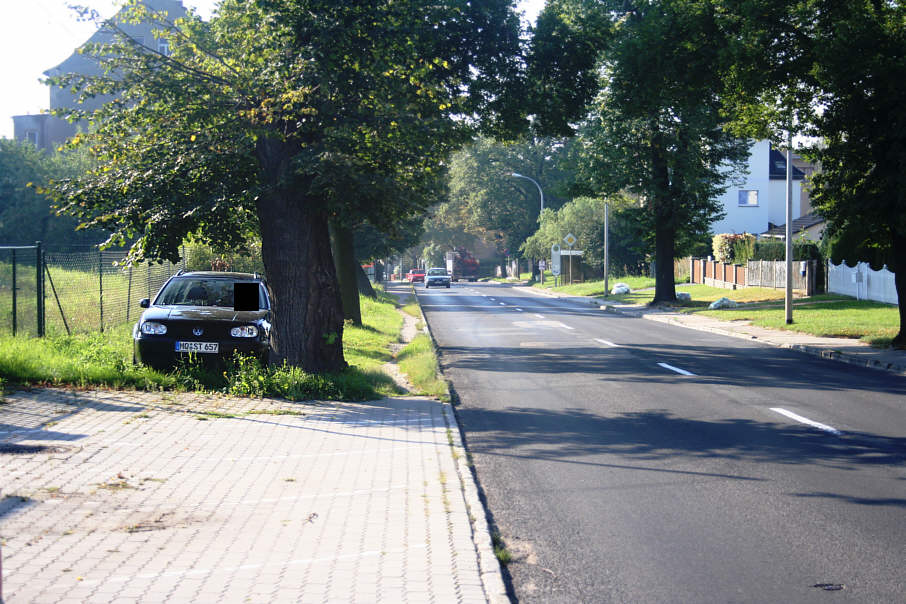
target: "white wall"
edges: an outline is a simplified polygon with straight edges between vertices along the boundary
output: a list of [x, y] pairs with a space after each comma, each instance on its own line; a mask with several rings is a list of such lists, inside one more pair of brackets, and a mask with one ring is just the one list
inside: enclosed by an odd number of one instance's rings
[[[768, 221], [778, 225], [786, 223], [785, 213], [786, 201], [786, 186], [784, 180], [773, 180], [769, 179], [770, 142], [765, 140], [755, 142], [751, 148], [747, 175], [742, 176], [743, 182], [732, 182], [720, 200], [726, 214], [725, 218], [713, 223], [711, 228], [713, 233], [741, 233], [745, 232], [759, 234], [768, 230]], [[739, 190], [758, 190], [758, 206], [739, 206]], [[800, 206], [801, 180], [793, 180], [793, 219], [801, 217]]]

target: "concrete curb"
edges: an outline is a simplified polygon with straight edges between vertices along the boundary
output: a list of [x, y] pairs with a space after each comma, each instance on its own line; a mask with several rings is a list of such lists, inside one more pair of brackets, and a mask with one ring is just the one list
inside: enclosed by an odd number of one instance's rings
[[[451, 405], [444, 402], [443, 409], [451, 441], [450, 445], [456, 464], [463, 496], [469, 513], [472, 526], [472, 537], [478, 557], [480, 578], [488, 601], [493, 604], [506, 604], [510, 602], [503, 579], [499, 561], [494, 554], [487, 513], [480, 499], [476, 483], [468, 466], [466, 451], [461, 439], [461, 432]], [[481, 517], [477, 517], [480, 509]]]
[[[450, 442], [450, 449], [456, 465], [462, 495], [468, 511], [473, 544], [478, 558], [479, 576], [488, 602], [492, 604], [508, 604], [510, 600], [506, 590], [501, 568], [493, 550], [488, 514], [479, 496], [478, 488], [471, 470], [467, 463], [467, 454], [453, 407], [450, 403], [441, 403]], [[424, 326], [423, 333], [428, 334], [436, 351], [437, 344], [430, 329], [430, 324], [418, 304]], [[440, 359], [438, 359], [438, 372], [443, 376]]]

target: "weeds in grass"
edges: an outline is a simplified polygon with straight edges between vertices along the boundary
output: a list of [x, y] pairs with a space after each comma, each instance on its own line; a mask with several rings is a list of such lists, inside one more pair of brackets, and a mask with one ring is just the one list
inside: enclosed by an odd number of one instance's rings
[[260, 409], [256, 409], [247, 412], [246, 415], [265, 415], [282, 416], [286, 415], [297, 416], [303, 416], [306, 414], [301, 411], [288, 410], [282, 409], [270, 410]]
[[502, 565], [508, 565], [513, 559], [512, 555], [507, 549], [499, 532], [495, 531], [491, 534], [492, 543], [495, 556]]
[[449, 392], [446, 382], [439, 377], [437, 359], [431, 339], [426, 334], [420, 334], [399, 353], [398, 358], [400, 369], [418, 389], [419, 393], [437, 397], [443, 400], [449, 400]]

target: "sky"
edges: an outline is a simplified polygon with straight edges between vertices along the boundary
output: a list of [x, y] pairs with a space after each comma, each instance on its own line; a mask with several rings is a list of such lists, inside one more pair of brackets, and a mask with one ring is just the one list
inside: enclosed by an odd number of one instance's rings
[[[104, 17], [112, 16], [122, 3], [118, 0], [0, 0], [3, 10], [3, 17], [0, 21], [0, 57], [4, 57], [0, 65], [0, 137], [13, 138], [13, 115], [36, 114], [49, 107], [49, 89], [39, 82], [44, 71], [62, 62], [95, 31], [95, 25], [89, 22], [79, 22], [75, 12], [67, 7], [75, 3], [95, 9]], [[218, 0], [183, 0], [183, 6], [194, 8], [204, 18], [209, 18]], [[544, 4], [544, 0], [519, 0], [518, 6], [531, 24]]]

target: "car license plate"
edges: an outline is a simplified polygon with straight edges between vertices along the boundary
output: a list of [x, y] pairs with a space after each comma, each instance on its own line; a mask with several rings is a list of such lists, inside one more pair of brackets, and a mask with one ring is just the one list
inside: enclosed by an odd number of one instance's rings
[[207, 353], [219, 353], [219, 343], [213, 342], [178, 341], [175, 344], [175, 352], [182, 352]]

